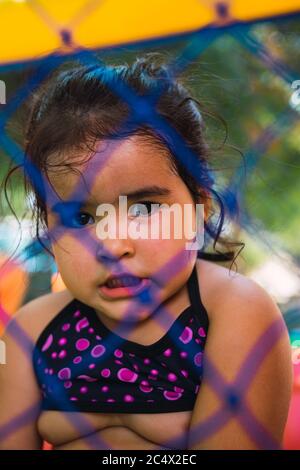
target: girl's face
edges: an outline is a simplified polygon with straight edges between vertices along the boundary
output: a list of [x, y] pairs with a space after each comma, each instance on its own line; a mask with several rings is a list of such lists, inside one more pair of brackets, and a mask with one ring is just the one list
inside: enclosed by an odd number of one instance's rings
[[[55, 229], [52, 247], [58, 269], [67, 288], [73, 296], [114, 320], [126, 319], [129, 313], [136, 319], [146, 319], [162, 301], [167, 306], [169, 301], [174, 300], [184, 287], [190, 275], [196, 260], [196, 251], [186, 250], [186, 244], [193, 240], [185, 232], [182, 225], [182, 235], [178, 229], [178, 222], [171, 216], [170, 232], [162, 235], [163, 223], [163, 216], [172, 213], [167, 207], [176, 203], [183, 212], [185, 203], [189, 205], [190, 217], [185, 216], [184, 223], [189, 223], [192, 230], [195, 230], [195, 203], [184, 181], [172, 171], [167, 155], [167, 151], [141, 136], [134, 136], [123, 140], [101, 142], [96, 153], [89, 162], [79, 167], [83, 177], [78, 173], [72, 172], [57, 174], [49, 178], [56, 192], [63, 201], [82, 200], [86, 202], [67, 225], [63, 225], [56, 213], [48, 206], [48, 230]], [[141, 304], [134, 289], [124, 296], [118, 288], [104, 289], [100, 286], [107, 282], [109, 276], [121, 272], [128, 272], [140, 278], [145, 278], [150, 293], [155, 295], [155, 302], [151, 304]], [[115, 209], [116, 218], [100, 215], [99, 208], [104, 203], [111, 204], [111, 215]], [[116, 232], [104, 224], [106, 237], [99, 238], [100, 226], [105, 220], [111, 224], [114, 220]], [[121, 209], [119, 196], [127, 196], [127, 210], [121, 214]], [[151, 212], [151, 203], [169, 205]], [[119, 236], [120, 222], [127, 224], [126, 233]], [[156, 236], [151, 237], [150, 226], [156, 230]], [[139, 239], [135, 233], [143, 234]], [[104, 251], [108, 258], [102, 258]], [[183, 218], [179, 219], [183, 226]]]

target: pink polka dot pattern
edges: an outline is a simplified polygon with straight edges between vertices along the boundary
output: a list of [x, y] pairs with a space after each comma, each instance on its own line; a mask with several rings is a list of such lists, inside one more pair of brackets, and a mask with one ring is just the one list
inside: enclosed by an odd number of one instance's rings
[[184, 344], [186, 344], [190, 342], [193, 336], [193, 333], [190, 327], [185, 327], [185, 328], [179, 338]]
[[51, 333], [42, 347], [42, 352], [46, 351], [51, 345], [53, 341], [53, 336]]
[[103, 345], [98, 345], [94, 347], [91, 352], [92, 357], [97, 358], [103, 355], [106, 349], [105, 348]]
[[202, 352], [197, 353], [194, 357], [194, 362], [196, 365], [196, 366], [200, 367], [202, 364]]
[[84, 318], [78, 321], [75, 326], [76, 331], [79, 332], [83, 329], [87, 327], [88, 325], [89, 327], [89, 323], [86, 317], [84, 317]]
[[124, 401], [127, 402], [132, 402], [134, 401], [134, 397], [131, 395], [128, 394], [124, 396]]
[[76, 348], [78, 351], [82, 351], [86, 350], [89, 346], [90, 345], [90, 341], [84, 338], [80, 338], [80, 339], [76, 341]]
[[58, 378], [62, 380], [69, 379], [70, 379], [71, 375], [71, 371], [70, 368], [65, 368], [61, 369], [58, 373]]
[[110, 376], [111, 372], [109, 369], [103, 369], [101, 372], [102, 377], [105, 377], [106, 378]]
[[82, 361], [82, 357], [81, 356], [77, 356], [73, 359], [73, 362], [74, 364], [78, 364]]
[[198, 333], [200, 337], [206, 337], [206, 334], [203, 328], [204, 327], [200, 327], [198, 330]]
[[173, 382], [177, 380], [177, 376], [173, 373], [169, 373], [168, 376], [168, 380], [171, 382]]
[[169, 357], [170, 357], [172, 353], [172, 349], [170, 348], [167, 349], [163, 352], [164, 356]]
[[67, 350], [63, 350], [59, 352], [58, 357], [61, 359], [65, 358], [67, 354], [66, 351]]
[[207, 332], [207, 324], [190, 308], [185, 310], [172, 325], [166, 334], [151, 345], [143, 345], [129, 341], [125, 341], [119, 336], [105, 327], [91, 308], [75, 300], [47, 326], [38, 340], [33, 355], [34, 368], [43, 394], [42, 408], [47, 409], [57, 409], [57, 397], [63, 397], [63, 409], [67, 409], [66, 402], [73, 409], [84, 411], [104, 411], [142, 412], [148, 410], [151, 403], [155, 412], [189, 410], [193, 408], [201, 382], [203, 355]]
[[83, 374], [81, 375], [80, 375], [76, 378], [84, 380], [88, 382], [96, 382], [98, 381], [97, 378], [93, 377]]
[[114, 355], [119, 358], [122, 358], [123, 354], [123, 353], [120, 349], [116, 349], [114, 352]]
[[120, 380], [126, 382], [135, 382], [138, 376], [137, 374], [130, 370], [126, 368], [123, 368], [118, 371], [117, 375]]
[[171, 391], [168, 390], [163, 392], [164, 396], [167, 400], [178, 400], [182, 395], [182, 394], [178, 392], [172, 391]]
[[141, 383], [139, 387], [142, 392], [147, 393], [151, 392], [153, 389], [153, 387], [149, 385], [149, 384], [146, 380], [142, 380], [144, 381], [141, 381]]

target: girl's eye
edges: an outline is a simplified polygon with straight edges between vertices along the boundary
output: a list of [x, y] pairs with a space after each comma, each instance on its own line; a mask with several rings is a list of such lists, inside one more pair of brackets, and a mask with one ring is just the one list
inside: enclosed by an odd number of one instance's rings
[[81, 202], [73, 201], [58, 201], [52, 208], [53, 213], [57, 213], [60, 221], [60, 224], [65, 227], [72, 228], [84, 227], [88, 219], [93, 217], [91, 215], [83, 211], [79, 211], [83, 204]]
[[138, 217], [146, 217], [150, 216], [159, 209], [160, 204], [148, 201], [144, 201], [146, 202], [138, 203], [134, 204], [130, 206], [128, 211], [129, 215], [129, 216]]
[[89, 218], [90, 219], [92, 219], [92, 223], [94, 223], [94, 219], [93, 218], [90, 214], [83, 212], [77, 212], [77, 213], [73, 215], [73, 217], [68, 220], [67, 223], [67, 224], [70, 228], [83, 227], [87, 225], [88, 225]]

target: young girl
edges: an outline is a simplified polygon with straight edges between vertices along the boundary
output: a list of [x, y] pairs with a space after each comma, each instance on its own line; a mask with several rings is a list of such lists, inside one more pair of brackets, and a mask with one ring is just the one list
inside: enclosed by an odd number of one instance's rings
[[[3, 338], [6, 346], [7, 364], [0, 368], [0, 449], [41, 449], [45, 440], [56, 449], [248, 449], [280, 447], [290, 399], [291, 371], [289, 340], [280, 311], [265, 291], [247, 278], [213, 262], [203, 251], [209, 239], [220, 242], [224, 211], [222, 199], [215, 190], [209, 167], [209, 153], [203, 137], [203, 122], [198, 106], [185, 87], [172, 78], [166, 67], [160, 66], [151, 57], [136, 60], [132, 66], [81, 66], [55, 74], [40, 91], [34, 103], [27, 130], [24, 162], [25, 188], [34, 200], [38, 239], [41, 224], [65, 287], [62, 291], [44, 295], [24, 305], [10, 323]], [[178, 223], [171, 223], [169, 237], [162, 237], [161, 220], [170, 215], [172, 204], [192, 208], [187, 221], [195, 228], [197, 204], [204, 204], [204, 247], [188, 244], [192, 240], [184, 234], [177, 238]], [[159, 229], [156, 237], [137, 236], [151, 226]], [[221, 214], [217, 225], [213, 224], [214, 202], [218, 203]], [[104, 236], [102, 223], [114, 220]], [[120, 209], [125, 197], [128, 207], [125, 217]], [[123, 235], [111, 233], [123, 226]], [[115, 216], [106, 217], [112, 208]]]

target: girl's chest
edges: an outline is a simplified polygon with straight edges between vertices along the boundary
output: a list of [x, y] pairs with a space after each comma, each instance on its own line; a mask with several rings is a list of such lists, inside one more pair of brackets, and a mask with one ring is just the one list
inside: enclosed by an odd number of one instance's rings
[[42, 438], [49, 443], [56, 449], [117, 449], [121, 450], [132, 449], [157, 449], [161, 448], [178, 449], [186, 449], [189, 426], [192, 411], [187, 411], [163, 413], [155, 413], [152, 409], [150, 413], [125, 414], [109, 413], [79, 413], [51, 411], [43, 411], [38, 420], [38, 430]]

